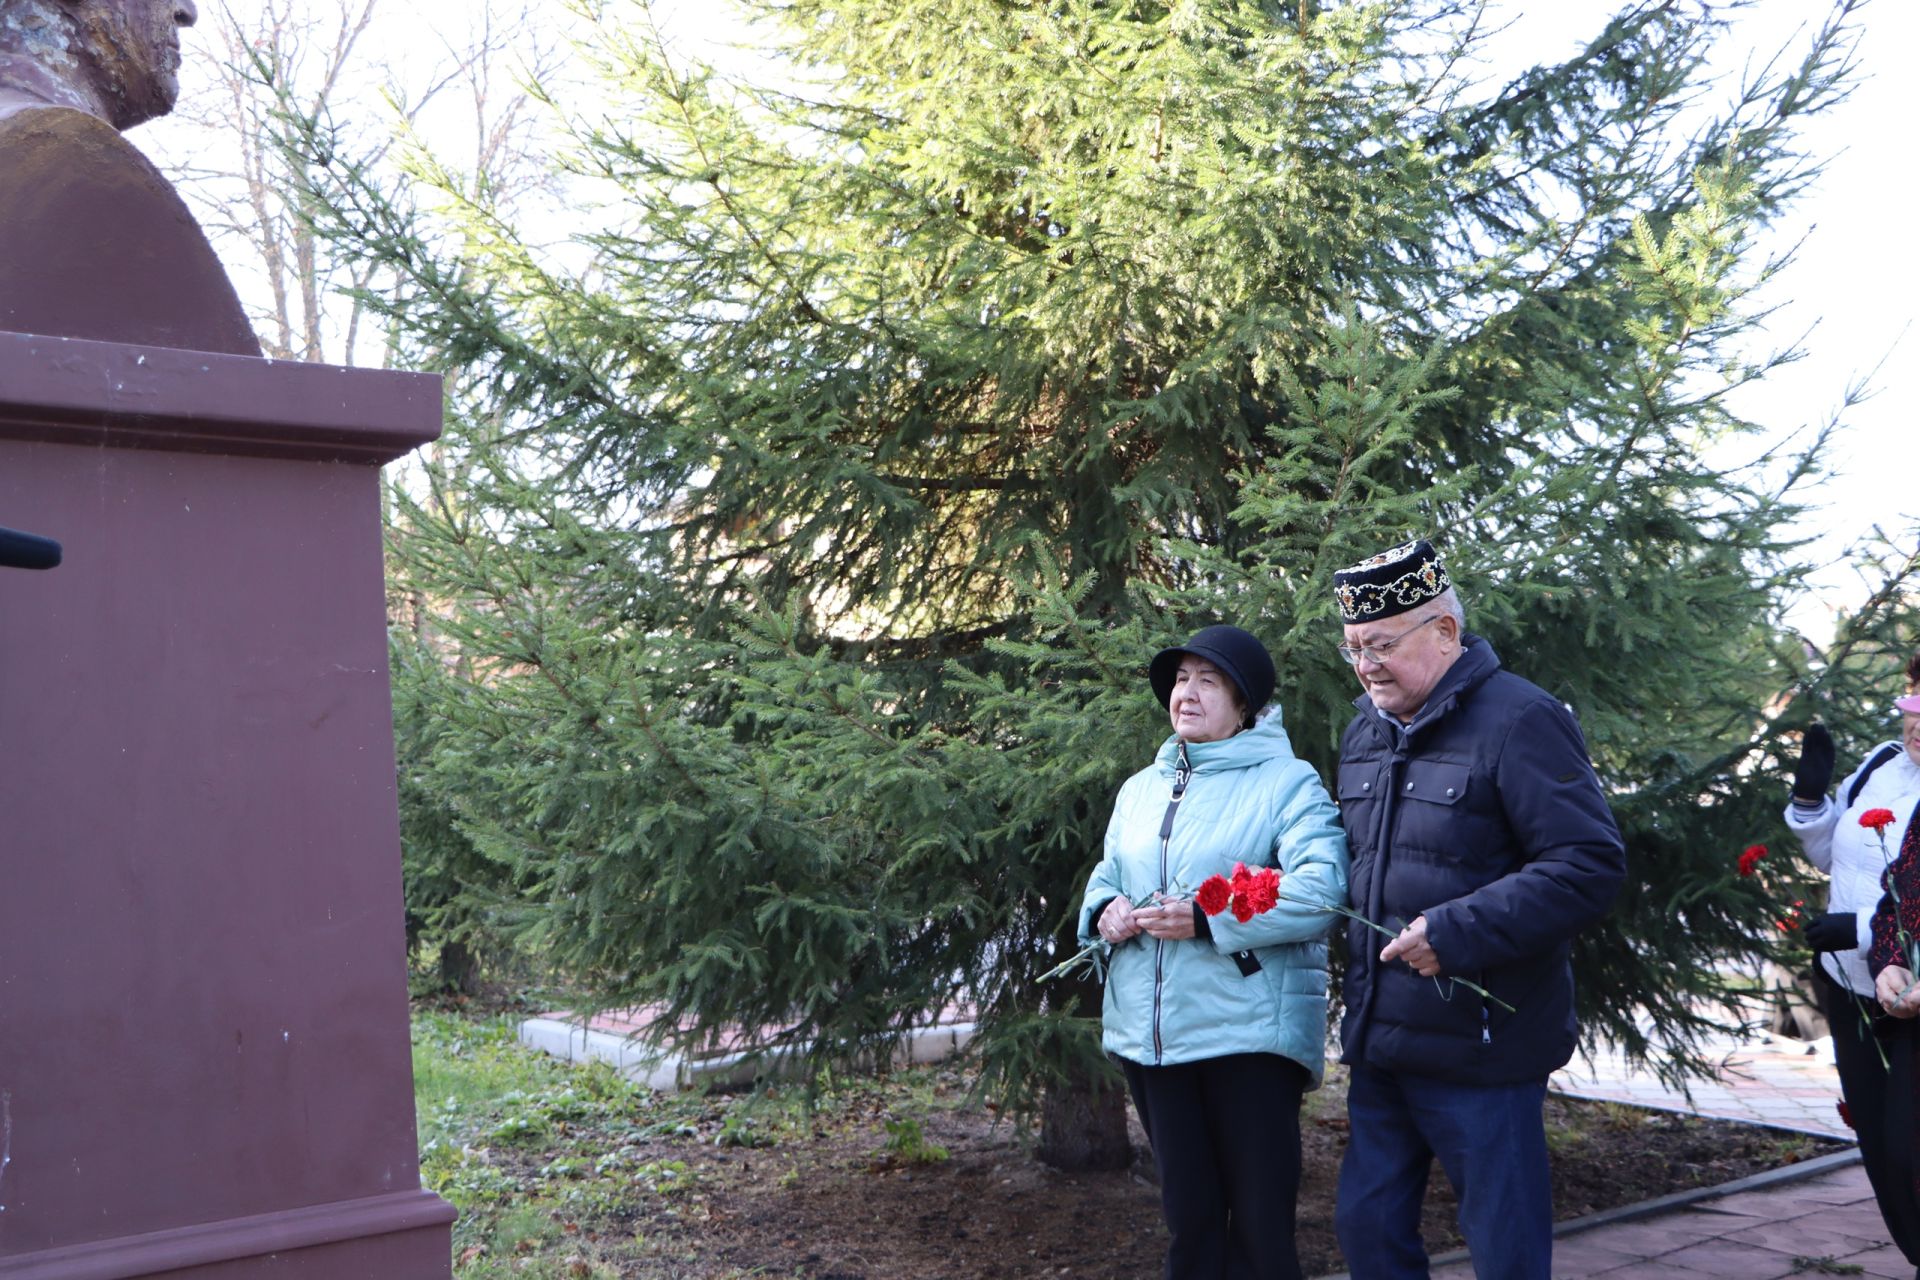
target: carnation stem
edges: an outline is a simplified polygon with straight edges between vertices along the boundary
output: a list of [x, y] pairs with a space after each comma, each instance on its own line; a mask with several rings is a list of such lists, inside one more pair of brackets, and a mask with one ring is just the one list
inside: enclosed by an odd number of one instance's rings
[[[1338, 915], [1357, 922], [1390, 939], [1399, 937], [1398, 932], [1370, 920], [1351, 908], [1327, 903], [1301, 899], [1282, 894], [1279, 899], [1315, 910]], [[1485, 988], [1467, 979], [1445, 975], [1434, 975], [1434, 981], [1438, 989], [1444, 976], [1445, 981], [1464, 987], [1511, 1013], [1517, 1012], [1515, 1007], [1493, 994]], [[1443, 989], [1443, 998], [1449, 998]]]

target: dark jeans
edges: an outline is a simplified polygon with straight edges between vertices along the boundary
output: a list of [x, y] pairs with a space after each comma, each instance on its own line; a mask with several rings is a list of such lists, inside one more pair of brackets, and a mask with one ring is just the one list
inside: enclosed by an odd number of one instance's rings
[[[1819, 997], [1832, 1034], [1837, 1072], [1868, 1177], [1891, 1237], [1910, 1263], [1920, 1266], [1920, 1210], [1912, 1180], [1914, 1132], [1911, 1121], [1911, 1069], [1913, 1025], [1882, 1017], [1875, 998], [1855, 996], [1817, 964]], [[1874, 1027], [1877, 1019], [1880, 1031], [1878, 1048]]]
[[1295, 1214], [1301, 1167], [1299, 1109], [1309, 1072], [1296, 1062], [1274, 1054], [1239, 1054], [1156, 1068], [1120, 1059], [1137, 1110], [1152, 1147], [1170, 1240], [1163, 1273], [1167, 1280], [1300, 1280], [1295, 1240]]
[[1458, 1223], [1480, 1280], [1549, 1280], [1552, 1242], [1551, 1188], [1542, 1112], [1546, 1080], [1515, 1085], [1473, 1086], [1358, 1066], [1352, 1069], [1348, 1100], [1350, 1136], [1340, 1175], [1336, 1211], [1337, 1234], [1353, 1280], [1405, 1280], [1428, 1277], [1428, 1260], [1420, 1235], [1420, 1213], [1433, 1157], [1437, 1156], [1458, 1197]]

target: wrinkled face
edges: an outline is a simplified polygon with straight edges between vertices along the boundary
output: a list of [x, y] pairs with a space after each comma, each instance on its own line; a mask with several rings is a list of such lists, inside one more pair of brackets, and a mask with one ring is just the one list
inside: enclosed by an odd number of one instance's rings
[[1902, 713], [1902, 740], [1908, 757], [1916, 764], [1920, 764], [1920, 714]]
[[1405, 722], [1412, 720], [1461, 650], [1458, 620], [1442, 609], [1430, 608], [1379, 621], [1344, 626], [1345, 642], [1350, 646], [1390, 646], [1383, 661], [1376, 662], [1363, 655], [1353, 669], [1367, 694], [1378, 709]]
[[1242, 714], [1233, 682], [1214, 665], [1200, 658], [1185, 654], [1179, 663], [1168, 705], [1173, 732], [1188, 743], [1219, 741], [1232, 736], [1240, 730]]
[[123, 130], [171, 111], [179, 95], [180, 28], [195, 24], [198, 15], [194, 0], [64, 0], [78, 27], [78, 54], [87, 74], [105, 97], [112, 125]]

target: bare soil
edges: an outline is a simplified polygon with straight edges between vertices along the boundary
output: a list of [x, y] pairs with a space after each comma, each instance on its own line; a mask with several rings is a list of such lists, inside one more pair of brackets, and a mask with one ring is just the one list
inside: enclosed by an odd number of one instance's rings
[[[626, 1152], [628, 1164], [684, 1163], [683, 1194], [624, 1197], [565, 1223], [575, 1269], [554, 1274], [720, 1280], [749, 1276], [805, 1277], [809, 1280], [1002, 1280], [1013, 1277], [1070, 1276], [1147, 1280], [1158, 1275], [1165, 1240], [1149, 1155], [1137, 1127], [1133, 1169], [1107, 1174], [1064, 1174], [1036, 1162], [1019, 1133], [988, 1110], [962, 1104], [967, 1082], [951, 1071], [921, 1076], [912, 1097], [868, 1088], [783, 1133], [756, 1138], [736, 1099], [713, 1098], [710, 1112], [672, 1134], [647, 1137]], [[1691, 1188], [1714, 1185], [1843, 1148], [1838, 1142], [1771, 1129], [1552, 1097], [1546, 1107], [1557, 1213], [1562, 1220]], [[1337, 1067], [1303, 1110], [1304, 1184], [1298, 1207], [1300, 1253], [1307, 1276], [1344, 1270], [1332, 1229], [1333, 1192], [1345, 1140], [1344, 1081]], [[1457, 1247], [1451, 1190], [1436, 1167], [1427, 1201], [1424, 1236], [1432, 1253]], [[556, 1150], [528, 1150], [511, 1157], [534, 1165], [556, 1159]]]

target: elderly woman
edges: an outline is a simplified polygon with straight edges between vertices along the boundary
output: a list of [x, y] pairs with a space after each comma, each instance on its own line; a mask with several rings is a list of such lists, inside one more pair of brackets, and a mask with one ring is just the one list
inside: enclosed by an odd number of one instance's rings
[[1920, 1269], [1920, 1203], [1914, 1185], [1914, 1026], [1892, 1020], [1913, 1017], [1920, 1004], [1911, 988], [1912, 951], [1900, 945], [1900, 905], [1912, 915], [1920, 889], [1920, 823], [1914, 820], [1920, 789], [1920, 653], [1908, 664], [1908, 695], [1894, 702], [1902, 717], [1901, 739], [1878, 746], [1842, 784], [1836, 798], [1826, 795], [1833, 773], [1834, 749], [1830, 735], [1818, 723], [1808, 728], [1786, 818], [1810, 861], [1832, 878], [1827, 913], [1808, 923], [1805, 936], [1820, 958], [1818, 979], [1845, 1102], [1884, 1221], [1908, 1261]]
[[[1153, 657], [1148, 676], [1174, 730], [1150, 765], [1123, 783], [1082, 905], [1082, 941], [1108, 944], [1103, 1044], [1119, 1061], [1154, 1154], [1170, 1240], [1164, 1274], [1172, 1278], [1299, 1277], [1293, 1216], [1300, 1173], [1299, 1107], [1303, 1092], [1321, 1081], [1326, 1030], [1326, 935], [1346, 895], [1347, 847], [1335, 807], [1313, 769], [1293, 755], [1277, 706], [1255, 719], [1274, 689], [1274, 666], [1264, 646], [1239, 627], [1214, 626]], [[1192, 895], [1210, 876], [1231, 876], [1237, 863], [1280, 870], [1279, 900], [1259, 914], [1205, 914]]]

